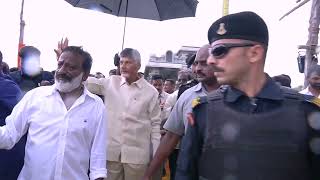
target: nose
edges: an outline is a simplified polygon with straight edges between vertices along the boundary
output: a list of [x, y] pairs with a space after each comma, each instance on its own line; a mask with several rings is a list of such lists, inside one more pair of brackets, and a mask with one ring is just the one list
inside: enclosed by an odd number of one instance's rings
[[121, 63], [120, 65], [120, 69], [122, 69], [122, 70], [126, 68], [126, 64], [125, 63]]
[[201, 70], [203, 69], [201, 63], [198, 63], [195, 67], [195, 72], [203, 71]]
[[217, 61], [211, 54], [207, 59], [207, 64], [210, 65], [214, 65], [218, 62]]
[[56, 70], [56, 72], [58, 72], [60, 74], [65, 74], [67, 70], [66, 69], [65, 65], [63, 64], [61, 67]]

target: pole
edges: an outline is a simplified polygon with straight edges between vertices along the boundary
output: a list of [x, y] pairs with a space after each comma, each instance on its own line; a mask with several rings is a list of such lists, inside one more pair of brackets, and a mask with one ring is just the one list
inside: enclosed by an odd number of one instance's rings
[[318, 45], [319, 24], [320, 22], [320, 0], [313, 0], [312, 2], [311, 11], [311, 15], [309, 21], [309, 26], [308, 30], [309, 32], [306, 51], [305, 65], [304, 74], [305, 75], [304, 86], [306, 87], [308, 86], [308, 82], [306, 76], [312, 66], [317, 64], [317, 61], [314, 59], [313, 58], [314, 55], [316, 55], [316, 49]]
[[[128, 0], [126, 2], [125, 15], [124, 19], [125, 17], [123, 32], [122, 42], [122, 46], [121, 50], [123, 50], [124, 46], [124, 44], [126, 32], [127, 17], [128, 9]], [[122, 0], [121, 0], [121, 4], [122, 2]]]
[[[24, 48], [24, 42], [23, 44], [24, 36], [24, 31], [25, 23], [23, 19], [24, 2], [24, 0], [22, 0], [21, 8], [20, 17], [20, 32], [19, 37], [18, 52], [19, 53], [20, 50], [23, 46]], [[20, 70], [21, 66], [21, 59], [18, 54], [17, 64], [17, 66]]]
[[229, 0], [223, 0], [223, 16], [230, 14], [229, 13]]

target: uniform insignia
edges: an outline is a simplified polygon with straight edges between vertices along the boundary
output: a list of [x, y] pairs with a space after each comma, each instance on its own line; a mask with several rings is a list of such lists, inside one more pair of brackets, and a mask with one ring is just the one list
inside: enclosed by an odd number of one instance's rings
[[320, 107], [320, 99], [315, 97], [312, 101], [312, 103], [313, 103]]
[[200, 104], [200, 98], [199, 97], [192, 100], [192, 108], [194, 108]]
[[216, 34], [223, 35], [227, 33], [227, 30], [225, 28], [225, 24], [224, 23], [220, 23], [219, 28], [216, 32], [218, 33]]
[[320, 107], [320, 99], [316, 97], [308, 95], [304, 95], [304, 98], [306, 101], [316, 105], [319, 107]]

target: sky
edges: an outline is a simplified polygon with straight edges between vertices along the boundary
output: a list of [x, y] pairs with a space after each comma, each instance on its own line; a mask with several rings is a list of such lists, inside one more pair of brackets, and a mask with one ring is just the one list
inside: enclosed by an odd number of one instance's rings
[[[37, 47], [41, 52], [41, 66], [46, 70], [50, 71], [56, 69], [56, 58], [54, 50], [57, 46], [58, 41], [65, 37], [69, 37], [69, 45], [81, 46], [92, 55], [94, 61], [91, 73], [99, 71], [107, 75], [109, 70], [114, 68], [113, 61], [114, 54], [121, 51], [122, 38], [123, 34], [124, 18], [114, 16], [102, 13], [73, 7], [63, 0], [25, 0], [24, 15], [25, 25], [24, 42], [27, 45], [31, 45]], [[304, 75], [298, 72], [297, 59], [298, 51], [297, 46], [306, 44], [308, 36], [308, 31], [311, 3], [311, 1], [287, 17], [280, 21], [278, 19], [296, 5], [296, 0], [287, 0], [275, 1], [261, 0], [257, 1], [249, 0], [229, 0], [229, 13], [234, 13], [242, 11], [253, 11], [260, 15], [267, 23], [269, 30], [269, 48], [266, 63], [265, 71], [271, 76], [282, 74], [287, 74], [291, 76], [293, 87], [303, 84]], [[175, 52], [179, 50], [181, 46], [201, 46], [208, 43], [207, 36], [207, 30], [213, 22], [222, 16], [222, 10], [223, 0], [199, 0], [196, 17], [185, 18], [163, 21], [144, 20], [131, 18], [127, 18], [126, 34], [124, 47], [129, 47], [134, 48], [140, 51], [142, 58], [142, 68], [146, 64], [151, 54], [162, 55], [168, 50]], [[10, 67], [16, 66], [17, 62], [21, 0], [11, 0], [9, 1], [0, 1], [0, 22], [2, 23], [0, 37], [0, 49], [4, 57], [4, 61], [8, 63]]]

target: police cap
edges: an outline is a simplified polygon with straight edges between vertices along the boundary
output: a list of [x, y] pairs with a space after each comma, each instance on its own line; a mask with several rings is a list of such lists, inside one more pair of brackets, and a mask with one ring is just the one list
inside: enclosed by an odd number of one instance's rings
[[258, 42], [268, 46], [269, 35], [268, 37], [268, 29], [266, 24], [260, 16], [253, 12], [246, 11], [243, 12], [227, 15], [219, 19], [212, 24], [208, 31], [208, 39], [210, 44], [215, 41], [221, 39], [237, 39], [248, 40]]

